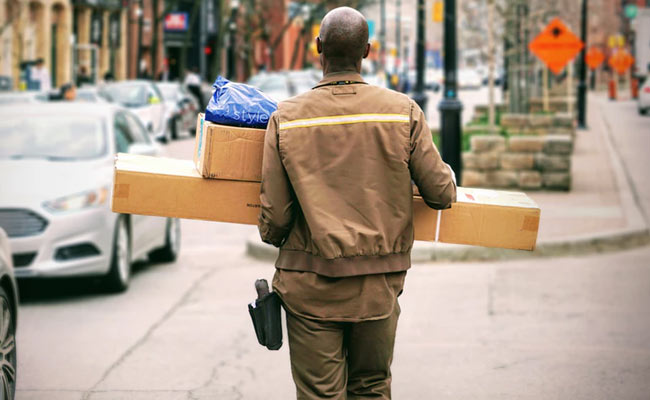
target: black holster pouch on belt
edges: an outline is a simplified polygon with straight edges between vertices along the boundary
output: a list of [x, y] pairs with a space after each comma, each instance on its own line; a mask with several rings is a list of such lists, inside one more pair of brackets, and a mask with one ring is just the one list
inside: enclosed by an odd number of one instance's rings
[[258, 298], [252, 303], [248, 305], [249, 312], [251, 316], [258, 342], [270, 350], [277, 350], [281, 348], [282, 344], [281, 303], [279, 296], [274, 292], [270, 292]]

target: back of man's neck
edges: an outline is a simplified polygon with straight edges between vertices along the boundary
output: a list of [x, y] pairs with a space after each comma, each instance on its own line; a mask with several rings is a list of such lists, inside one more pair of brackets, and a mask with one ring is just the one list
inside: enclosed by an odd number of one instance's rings
[[340, 69], [327, 69], [323, 71], [323, 76], [326, 76], [336, 74], [352, 73], [361, 74], [359, 73], [361, 72], [354, 68], [344, 68]]

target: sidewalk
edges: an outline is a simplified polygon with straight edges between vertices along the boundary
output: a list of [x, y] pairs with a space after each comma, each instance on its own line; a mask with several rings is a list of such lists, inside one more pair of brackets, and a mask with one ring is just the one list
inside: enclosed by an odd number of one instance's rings
[[[648, 224], [635, 199], [634, 189], [626, 178], [624, 167], [613, 147], [612, 130], [616, 129], [616, 121], [607, 121], [602, 108], [608, 106], [604, 92], [589, 95], [588, 129], [577, 131], [572, 166], [573, 183], [571, 192], [548, 192], [532, 191], [527, 193], [541, 207], [541, 219], [536, 251], [531, 252], [439, 243], [415, 242], [412, 252], [412, 262], [484, 260], [585, 254], [635, 247], [650, 243]], [[252, 235], [247, 242], [247, 254], [253, 257], [268, 260], [275, 260], [277, 253], [276, 249], [261, 242], [258, 235]]]

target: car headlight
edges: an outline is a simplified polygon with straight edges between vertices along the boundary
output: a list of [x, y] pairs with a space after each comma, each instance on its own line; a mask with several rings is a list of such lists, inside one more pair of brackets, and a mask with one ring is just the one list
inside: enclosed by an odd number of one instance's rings
[[101, 188], [67, 196], [43, 203], [44, 208], [52, 212], [67, 212], [80, 210], [105, 204], [109, 196], [109, 187], [101, 187]]

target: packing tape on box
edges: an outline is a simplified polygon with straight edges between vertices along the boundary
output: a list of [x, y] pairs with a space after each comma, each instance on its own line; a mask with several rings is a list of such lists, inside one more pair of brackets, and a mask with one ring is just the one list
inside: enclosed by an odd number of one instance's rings
[[437, 221], [436, 225], [435, 242], [437, 243], [439, 240], [439, 235], [441, 222], [442, 210], [438, 210]]

